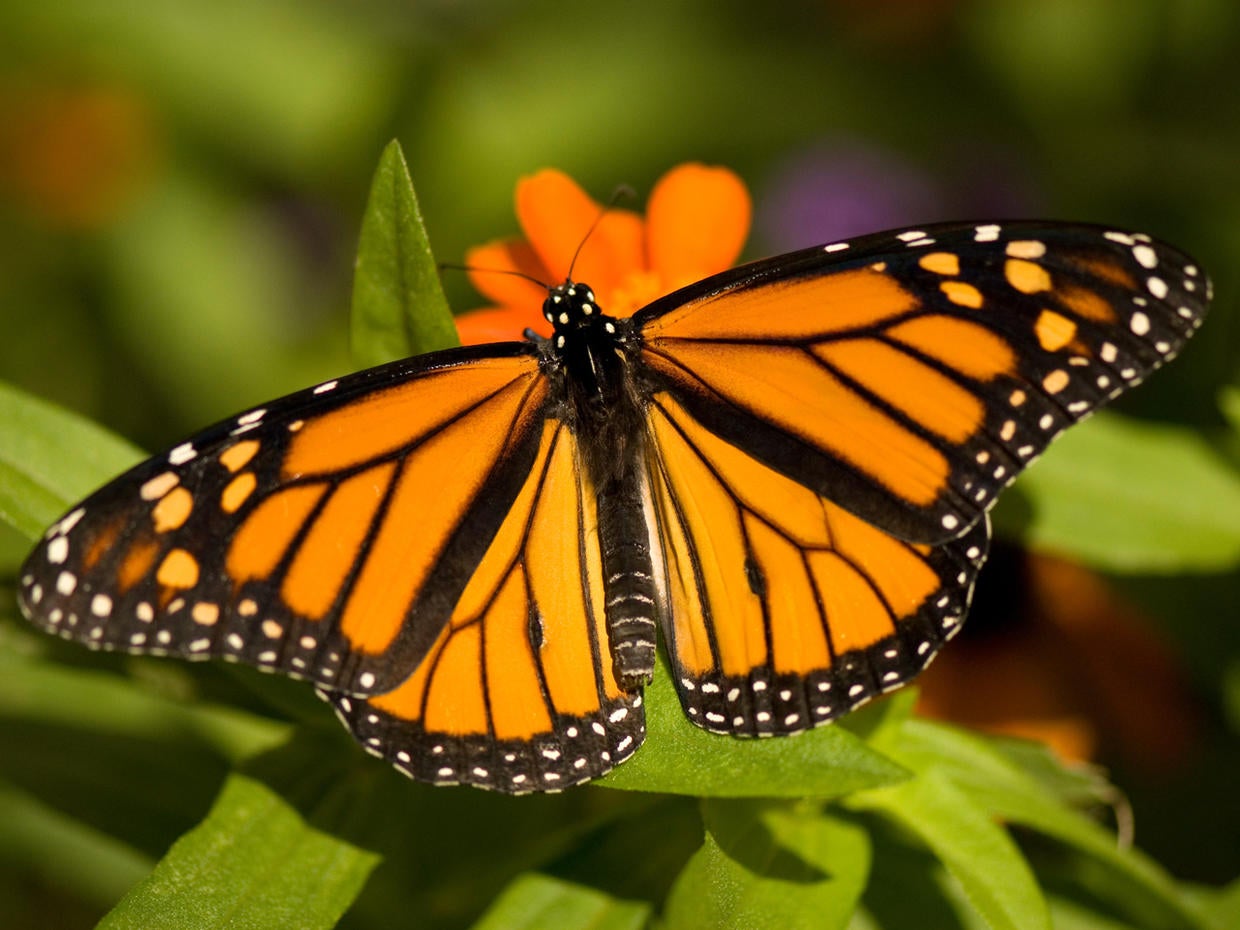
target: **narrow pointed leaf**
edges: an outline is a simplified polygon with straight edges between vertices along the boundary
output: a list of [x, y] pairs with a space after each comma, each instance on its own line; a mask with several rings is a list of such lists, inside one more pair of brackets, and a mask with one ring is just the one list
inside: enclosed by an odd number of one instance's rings
[[353, 288], [351, 324], [353, 355], [358, 364], [372, 366], [403, 357], [458, 345], [452, 315], [439, 281], [438, 273], [405, 159], [398, 142], [392, 141], [384, 150], [374, 177], [362, 225]]
[[917, 836], [958, 880], [967, 897], [992, 930], [1050, 930], [1049, 910], [1029, 867], [1006, 831], [944, 774], [933, 769], [901, 785], [859, 794], [848, 800], [849, 806], [881, 813]]

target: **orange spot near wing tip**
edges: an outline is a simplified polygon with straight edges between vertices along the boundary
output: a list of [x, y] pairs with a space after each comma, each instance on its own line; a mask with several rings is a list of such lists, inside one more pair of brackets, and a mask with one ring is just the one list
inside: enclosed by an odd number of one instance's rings
[[161, 533], [169, 532], [180, 528], [185, 523], [192, 511], [194, 503], [193, 494], [181, 485], [170, 490], [155, 506], [152, 511], [152, 517], [156, 532]]

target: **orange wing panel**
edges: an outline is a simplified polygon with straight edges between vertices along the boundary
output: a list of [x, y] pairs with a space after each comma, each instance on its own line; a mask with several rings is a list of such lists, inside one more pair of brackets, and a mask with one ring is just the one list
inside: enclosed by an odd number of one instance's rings
[[[809, 354], [798, 349], [750, 345], [722, 345], [706, 343], [686, 343], [676, 347], [676, 361], [728, 401], [852, 464], [911, 505], [929, 505], [946, 489], [949, 473], [946, 457], [928, 441], [902, 425], [840, 381]], [[650, 356], [651, 366], [668, 372], [667, 364], [660, 356]]]
[[698, 423], [673, 397], [658, 393], [650, 409], [649, 448], [652, 481], [670, 612], [664, 631], [682, 701], [691, 719], [707, 728], [746, 735], [796, 731], [836, 715], [916, 673], [958, 623], [985, 550], [986, 523], [939, 549], [915, 546], [886, 534], [753, 458]]
[[866, 268], [827, 276], [775, 282], [695, 300], [652, 321], [642, 330], [647, 339], [736, 340], [771, 343], [789, 339], [803, 341], [881, 324], [915, 308], [916, 299], [889, 276]]
[[535, 358], [476, 360], [469, 365], [428, 372], [415, 380], [369, 394], [330, 413], [309, 420], [294, 436], [282, 466], [287, 478], [331, 474], [380, 458], [394, 455], [418, 437], [432, 433], [485, 399], [501, 391], [525, 388], [538, 371]]

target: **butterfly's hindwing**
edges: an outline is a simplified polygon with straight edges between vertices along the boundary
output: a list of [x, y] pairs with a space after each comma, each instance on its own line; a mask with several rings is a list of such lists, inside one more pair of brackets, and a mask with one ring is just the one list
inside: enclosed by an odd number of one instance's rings
[[556, 790], [599, 776], [629, 756], [642, 742], [645, 732], [641, 693], [625, 691], [613, 675], [604, 602], [606, 596], [593, 493], [580, 468], [575, 436], [561, 423], [550, 419], [544, 427], [539, 453], [521, 489], [451, 616], [422, 662], [393, 691], [365, 699], [334, 693], [325, 693], [360, 744], [417, 779], [442, 784], [461, 783], [515, 793]]
[[690, 720], [710, 730], [748, 736], [795, 732], [821, 724], [912, 678], [959, 628], [988, 545], [988, 523], [983, 519], [959, 539], [936, 547], [908, 543], [892, 537], [782, 475], [706, 429], [671, 398], [656, 395], [651, 412], [651, 462], [657, 520], [661, 533], [669, 606], [665, 637], [681, 699]]

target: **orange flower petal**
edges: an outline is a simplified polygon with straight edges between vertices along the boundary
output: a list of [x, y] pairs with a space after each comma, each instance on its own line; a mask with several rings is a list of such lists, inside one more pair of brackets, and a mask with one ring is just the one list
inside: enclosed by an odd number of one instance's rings
[[751, 205], [747, 189], [739, 177], [728, 169], [691, 163], [676, 167], [661, 178], [650, 195], [647, 210], [647, 253], [650, 267], [661, 275], [668, 292], [730, 267], [739, 255], [749, 230]]
[[[478, 345], [487, 343], [522, 340], [525, 329], [532, 328], [542, 336], [550, 336], [552, 328], [537, 309], [528, 310], [509, 307], [494, 307], [467, 312], [457, 317], [455, 322], [459, 338], [463, 345]], [[541, 309], [541, 302], [536, 306]]]
[[[640, 269], [641, 254], [635, 247], [634, 222], [640, 230], [640, 219], [623, 211], [611, 210], [600, 220], [601, 206], [567, 175], [554, 169], [546, 169], [518, 181], [516, 193], [516, 210], [519, 222], [529, 241], [556, 283], [566, 280], [572, 264], [573, 279], [587, 283], [598, 293], [607, 293], [619, 283], [627, 272]], [[596, 220], [599, 226], [586, 238]], [[575, 266], [572, 257], [580, 250]]]
[[506, 272], [518, 272], [549, 284], [555, 283], [528, 242], [516, 239], [493, 242], [467, 250], [465, 258], [469, 279], [476, 290], [497, 305], [524, 311], [532, 308], [538, 314], [546, 297], [546, 289], [530, 280]]

